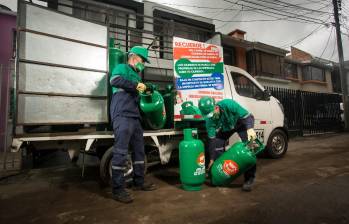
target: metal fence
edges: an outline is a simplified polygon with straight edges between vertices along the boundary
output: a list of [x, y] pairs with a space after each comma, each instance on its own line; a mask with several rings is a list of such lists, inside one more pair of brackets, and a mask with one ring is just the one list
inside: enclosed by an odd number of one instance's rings
[[340, 104], [342, 101], [342, 97], [338, 94], [318, 93], [278, 88], [270, 87], [265, 87], [270, 90], [273, 96], [279, 100], [283, 104], [287, 125], [291, 134], [303, 136], [303, 135], [316, 134], [320, 133], [340, 131], [342, 127]]

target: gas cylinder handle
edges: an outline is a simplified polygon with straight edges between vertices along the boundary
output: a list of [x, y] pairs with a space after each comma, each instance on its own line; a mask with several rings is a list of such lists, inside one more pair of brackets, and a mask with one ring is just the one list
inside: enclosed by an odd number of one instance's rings
[[198, 139], [198, 129], [196, 128], [192, 128], [192, 136], [197, 139]]
[[253, 155], [257, 155], [265, 149], [265, 145], [257, 138], [255, 140], [251, 140], [246, 143], [246, 146], [250, 148], [251, 149], [249, 146], [250, 144], [254, 142], [258, 144], [258, 146], [257, 150], [250, 150], [255, 154]]

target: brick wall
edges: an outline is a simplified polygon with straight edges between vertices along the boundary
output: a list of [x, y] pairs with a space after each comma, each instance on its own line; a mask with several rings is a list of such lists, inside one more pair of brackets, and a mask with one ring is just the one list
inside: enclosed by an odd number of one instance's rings
[[294, 47], [291, 47], [291, 58], [295, 60], [302, 61], [307, 61], [312, 59], [312, 56], [308, 53]]

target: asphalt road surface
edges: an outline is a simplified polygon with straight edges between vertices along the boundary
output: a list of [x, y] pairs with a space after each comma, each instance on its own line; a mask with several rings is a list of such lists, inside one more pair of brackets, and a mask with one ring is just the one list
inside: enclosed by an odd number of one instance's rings
[[37, 223], [41, 224], [70, 223], [98, 224], [107, 223], [154, 223], [169, 224], [174, 223], [187, 224], [224, 223], [274, 223], [281, 224], [292, 223], [296, 224], [303, 223], [334, 223], [338, 224], [349, 223], [349, 133], [342, 133], [292, 139], [289, 144], [289, 149], [284, 158], [276, 160], [262, 158], [258, 160], [257, 178], [252, 193], [241, 192], [242, 178], [237, 179], [228, 187], [212, 187], [205, 184], [203, 190], [196, 192], [184, 192], [180, 187], [178, 168], [174, 165], [153, 167], [147, 175], [147, 179], [155, 183], [159, 189], [153, 192], [132, 192], [136, 200], [131, 204], [122, 204], [112, 200], [110, 189], [101, 187], [98, 178], [98, 168], [91, 166], [86, 169], [86, 176], [82, 179], [80, 168], [65, 164], [57, 164], [51, 167], [31, 169], [13, 177], [5, 178], [0, 181], [0, 223]]

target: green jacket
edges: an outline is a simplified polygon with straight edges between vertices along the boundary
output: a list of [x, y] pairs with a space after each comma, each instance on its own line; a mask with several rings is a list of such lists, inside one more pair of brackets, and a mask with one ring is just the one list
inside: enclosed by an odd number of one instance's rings
[[250, 114], [246, 109], [241, 106], [235, 101], [231, 99], [225, 99], [217, 103], [220, 109], [220, 115], [218, 119], [214, 119], [213, 117], [209, 118], [206, 119], [206, 127], [207, 133], [209, 138], [215, 138], [218, 131], [224, 131], [222, 132], [233, 130], [238, 120], [241, 119], [247, 118]]
[[[110, 77], [110, 83], [111, 83], [113, 82], [111, 81], [120, 76], [120, 77], [124, 79], [133, 82], [136, 86], [140, 81], [141, 83], [141, 79], [137, 72], [136, 72], [127, 64], [119, 64], [113, 69], [112, 74]], [[112, 86], [112, 92], [113, 94], [117, 92], [118, 92], [118, 88], [113, 85]]]
[[138, 74], [134, 71], [130, 65], [126, 64], [119, 64], [113, 69], [112, 74], [110, 78], [110, 84], [112, 87], [112, 91], [113, 93], [110, 106], [110, 113], [112, 121], [118, 116], [141, 118], [140, 112], [138, 107], [139, 103], [139, 99], [140, 97], [138, 92], [136, 88], [138, 83], [142, 81]]

